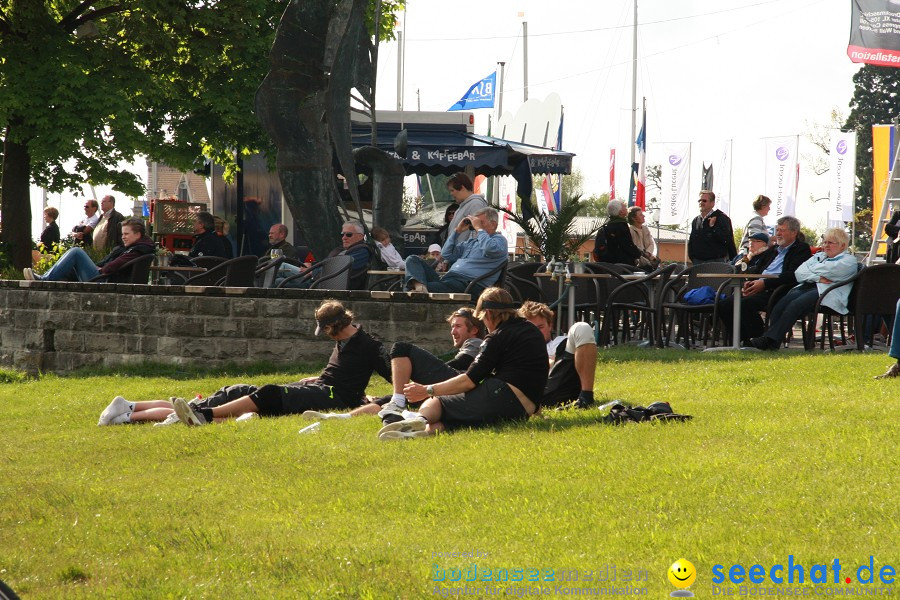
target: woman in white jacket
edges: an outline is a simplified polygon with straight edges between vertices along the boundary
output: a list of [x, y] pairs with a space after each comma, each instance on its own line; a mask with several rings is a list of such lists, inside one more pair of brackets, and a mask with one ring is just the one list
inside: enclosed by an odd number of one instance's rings
[[[818, 252], [796, 269], [795, 274], [798, 285], [792, 289], [777, 303], [772, 312], [769, 327], [762, 337], [753, 338], [749, 341], [752, 346], [762, 350], [777, 350], [788, 331], [792, 328], [795, 322], [813, 309], [821, 293], [832, 284], [849, 279], [858, 272], [858, 262], [854, 256], [846, 252], [849, 242], [849, 237], [845, 230], [837, 227], [826, 230], [823, 236], [823, 251]], [[822, 304], [841, 314], [847, 314], [849, 296], [852, 286], [848, 285], [834, 290], [826, 296]]]

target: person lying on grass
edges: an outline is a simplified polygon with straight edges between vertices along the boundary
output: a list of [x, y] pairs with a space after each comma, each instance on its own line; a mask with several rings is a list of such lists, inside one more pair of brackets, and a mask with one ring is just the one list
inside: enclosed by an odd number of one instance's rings
[[427, 385], [411, 382], [404, 386], [403, 393], [410, 402], [424, 401], [418, 412], [410, 414], [410, 418], [386, 425], [379, 432], [379, 439], [386, 440], [429, 435], [448, 428], [489, 425], [505, 421], [526, 420], [539, 409], [548, 374], [548, 357], [544, 337], [536, 327], [517, 315], [516, 307], [508, 291], [492, 286], [483, 292], [476, 305], [475, 316], [483, 321], [489, 333], [484, 340], [481, 351], [465, 372], [439, 383]]
[[196, 408], [179, 398], [174, 400], [174, 408], [180, 420], [187, 425], [203, 425], [252, 412], [264, 416], [277, 416], [302, 413], [308, 410], [350, 409], [362, 405], [365, 389], [374, 370], [390, 381], [387, 354], [382, 345], [366, 333], [361, 326], [353, 324], [353, 314], [338, 301], [326, 300], [315, 310], [316, 336], [323, 332], [336, 342], [327, 365], [320, 376], [305, 379], [295, 386], [265, 385], [253, 393], [219, 406], [208, 408]]
[[367, 403], [347, 413], [304, 411], [303, 416], [310, 419], [329, 419], [378, 414], [384, 424], [403, 420], [402, 413], [407, 407], [407, 400], [403, 392], [404, 386], [411, 381], [427, 384], [434, 383], [448, 379], [466, 370], [480, 351], [484, 334], [484, 326], [474, 315], [473, 308], [460, 308], [452, 313], [448, 318], [453, 346], [459, 352], [446, 363], [425, 350], [408, 342], [398, 342], [393, 345], [390, 352], [392, 377], [394, 393], [378, 398], [367, 396]]
[[583, 409], [588, 408], [594, 404], [593, 390], [598, 350], [593, 329], [587, 322], [576, 322], [569, 329], [566, 336], [551, 340], [551, 325], [554, 320], [554, 312], [545, 304], [527, 300], [518, 311], [519, 316], [530, 322], [538, 328], [547, 344], [547, 351], [550, 363], [550, 369], [541, 404], [545, 406], [561, 406], [572, 402], [574, 407]]
[[[121, 396], [116, 396], [112, 402], [103, 411], [98, 422], [98, 426], [152, 422], [156, 425], [170, 425], [181, 422], [174, 409], [175, 396], [165, 400], [155, 400], [130, 402]], [[250, 384], [240, 383], [225, 386], [206, 397], [198, 397], [188, 402], [192, 407], [200, 409], [223, 405], [229, 402], [256, 392], [260, 387]], [[304, 385], [302, 381], [284, 384], [288, 387]], [[257, 413], [248, 413], [240, 417], [248, 419], [255, 417]]]

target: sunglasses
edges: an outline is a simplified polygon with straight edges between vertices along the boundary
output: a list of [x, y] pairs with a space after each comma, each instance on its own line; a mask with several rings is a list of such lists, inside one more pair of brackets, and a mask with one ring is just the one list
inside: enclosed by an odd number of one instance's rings
[[343, 237], [352, 237], [355, 235], [359, 235], [358, 233], [354, 232], [342, 232], [341, 235]]
[[468, 317], [472, 317], [474, 313], [471, 309], [459, 309], [452, 314], [452, 316]]

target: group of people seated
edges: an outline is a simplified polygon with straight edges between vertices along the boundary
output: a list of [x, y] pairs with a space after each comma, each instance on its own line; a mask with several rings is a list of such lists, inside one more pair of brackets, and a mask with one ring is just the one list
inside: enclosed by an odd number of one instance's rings
[[[300, 414], [313, 419], [336, 419], [375, 414], [381, 418], [380, 440], [425, 436], [447, 429], [482, 426], [528, 418], [543, 407], [572, 406], [586, 409], [594, 404], [593, 392], [597, 350], [592, 328], [586, 323], [576, 323], [563, 338], [551, 339], [552, 311], [544, 304], [529, 301], [519, 307], [505, 289], [489, 288], [482, 294], [475, 308], [459, 308], [448, 317], [455, 355], [447, 362], [408, 342], [396, 342], [389, 352], [354, 320], [353, 313], [336, 300], [325, 300], [315, 311], [316, 335], [325, 334], [336, 343], [322, 374], [291, 383], [256, 386], [245, 384], [228, 385], [206, 398], [130, 402], [118, 395], [102, 413], [98, 425], [149, 422], [172, 424], [203, 425], [227, 419]], [[393, 384], [393, 394], [381, 397], [366, 396], [365, 391], [374, 372]]]

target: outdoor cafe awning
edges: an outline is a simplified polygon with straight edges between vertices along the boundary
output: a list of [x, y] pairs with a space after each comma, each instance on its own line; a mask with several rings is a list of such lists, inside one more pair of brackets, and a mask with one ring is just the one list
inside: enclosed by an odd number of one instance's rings
[[[400, 127], [394, 124], [379, 125], [378, 136], [378, 148], [394, 153], [402, 161], [407, 173], [422, 175], [452, 174], [472, 166], [476, 175], [514, 175], [518, 172], [527, 171], [534, 174], [567, 174], [571, 172], [574, 154], [462, 131], [430, 130], [419, 125], [406, 128], [406, 149], [405, 156], [397, 152], [399, 144], [395, 148], [395, 140], [400, 132]], [[354, 147], [371, 146], [371, 133], [369, 125], [354, 122], [352, 126], [352, 142]]]

